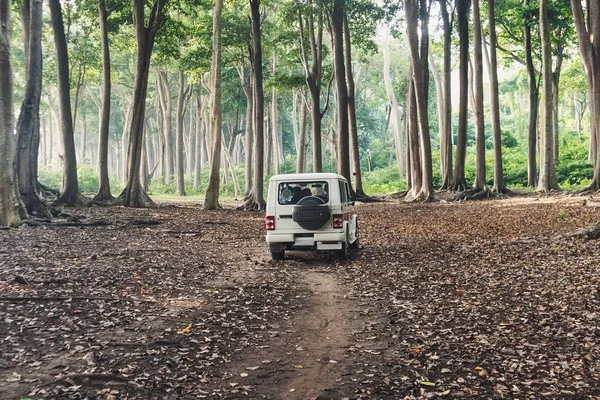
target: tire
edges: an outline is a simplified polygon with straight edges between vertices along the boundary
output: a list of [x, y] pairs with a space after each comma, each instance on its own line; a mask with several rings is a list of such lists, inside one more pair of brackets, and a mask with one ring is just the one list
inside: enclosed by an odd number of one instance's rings
[[359, 249], [359, 234], [358, 225], [358, 221], [356, 221], [356, 227], [355, 234], [356, 238], [354, 242], [350, 244], [350, 248], [353, 249]]
[[341, 243], [342, 245], [342, 246], [341, 250], [338, 250], [338, 256], [342, 259], [347, 259], [349, 256], [349, 246], [347, 242], [346, 241]]
[[285, 250], [280, 250], [282, 251], [271, 251], [272, 260], [277, 261], [284, 260], [285, 256]]
[[331, 212], [328, 206], [322, 198], [315, 196], [309, 196], [301, 199], [294, 208], [292, 214], [293, 221], [295, 221], [301, 228], [308, 230], [318, 230], [327, 222], [331, 219]]
[[276, 244], [272, 244], [268, 247], [270, 247], [270, 252], [273, 260], [277, 261], [282, 260], [284, 260], [285, 256], [285, 249], [282, 245]]

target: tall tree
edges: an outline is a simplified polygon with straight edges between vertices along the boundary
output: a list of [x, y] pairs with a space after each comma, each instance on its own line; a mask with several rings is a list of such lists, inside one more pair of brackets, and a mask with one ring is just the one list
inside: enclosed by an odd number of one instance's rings
[[[346, 75], [344, 57], [344, 35], [343, 31], [344, 23], [344, 0], [334, 0], [331, 18], [331, 26], [333, 46], [334, 67], [337, 93], [337, 108], [338, 114], [337, 118], [338, 122], [337, 133], [337, 161], [338, 173], [346, 178], [351, 184], [349, 144], [348, 92], [346, 82]], [[350, 191], [354, 194], [353, 190]]]
[[219, 195], [222, 135], [221, 83], [222, 53], [221, 33], [222, 29], [222, 16], [223, 0], [215, 0], [214, 4], [213, 21], [212, 58], [211, 64], [210, 95], [210, 100], [211, 118], [210, 122], [211, 142], [211, 150], [212, 156], [208, 186], [205, 195], [205, 200], [203, 208], [206, 210], [214, 210], [219, 208]]
[[582, 7], [582, 0], [571, 0], [572, 9], [576, 28], [580, 52], [585, 69], [588, 86], [591, 132], [592, 141], [595, 145], [592, 151], [594, 155], [594, 174], [591, 182], [587, 189], [596, 190], [600, 189], [600, 75], [600, 68], [598, 68], [598, 63], [600, 59], [600, 15], [600, 3], [597, 1], [587, 1], [585, 11]]
[[126, 186], [119, 198], [125, 206], [131, 207], [150, 206], [155, 205], [143, 189], [140, 179], [140, 170], [145, 121], [145, 109], [150, 63], [151, 57], [156, 35], [164, 19], [163, 10], [168, 0], [155, 0], [150, 9], [150, 14], [146, 22], [145, 17], [145, 0], [132, 0], [133, 21], [136, 37], [136, 53], [137, 61], [134, 85], [133, 112], [130, 129], [127, 164], [128, 175]]
[[[429, 43], [429, 18], [430, 0], [404, 0], [405, 7], [408, 41], [413, 69], [412, 77], [414, 85], [419, 131], [421, 167], [421, 187], [415, 198], [425, 201], [432, 200], [433, 193], [432, 161], [428, 109], [429, 69], [428, 65]], [[420, 32], [418, 32], [417, 26], [420, 26]]]
[[14, 162], [16, 157], [15, 148], [13, 101], [13, 78], [11, 44], [11, 0], [0, 0], [0, 97], [4, 100], [0, 102], [0, 226], [14, 226], [19, 223], [24, 212], [18, 197], [18, 185]]
[[57, 59], [59, 100], [60, 112], [61, 138], [63, 149], [63, 177], [62, 192], [56, 202], [68, 205], [74, 205], [80, 203], [81, 199], [78, 185], [76, 153], [75, 148], [73, 119], [71, 109], [69, 68], [68, 52], [61, 6], [59, 0], [49, 0]]
[[105, 201], [113, 199], [110, 188], [110, 184], [108, 170], [108, 147], [111, 99], [111, 72], [110, 49], [108, 35], [108, 14], [105, 0], [98, 0], [98, 9], [100, 24], [100, 32], [102, 47], [102, 68], [103, 86], [101, 108], [100, 114], [101, 114], [98, 142], [98, 167], [99, 189], [93, 200], [98, 201]]
[[[178, 75], [178, 97], [177, 108], [176, 131], [176, 158], [177, 194], [180, 196], [186, 196], [185, 183], [184, 146], [184, 122], [185, 112], [190, 97], [191, 85], [185, 85], [185, 76], [183, 71], [180, 71]], [[191, 156], [191, 151], [190, 150], [187, 155], [189, 159]]]
[[543, 118], [540, 153], [540, 170], [537, 191], [547, 192], [554, 189], [558, 189], [558, 185], [555, 170], [554, 149], [553, 114], [554, 108], [553, 95], [554, 97], [552, 70], [552, 60], [550, 30], [548, 15], [548, 0], [540, 0], [539, 20], [539, 24], [542, 52], [543, 88]]
[[473, 29], [473, 59], [474, 69], [473, 73], [474, 85], [474, 112], [475, 128], [476, 150], [476, 173], [473, 188], [478, 191], [484, 190], [486, 185], [485, 144], [484, 104], [483, 83], [483, 71], [482, 34], [480, 8], [480, 0], [473, 0], [473, 21], [472, 25]]
[[360, 159], [358, 137], [358, 132], [356, 112], [355, 93], [356, 92], [353, 72], [352, 67], [352, 46], [347, 14], [345, 12], [343, 21], [344, 35], [344, 39], [345, 69], [347, 86], [348, 100], [348, 108], [349, 128], [350, 144], [351, 160], [353, 168], [354, 177], [353, 181], [354, 190], [357, 198], [362, 199], [367, 198], [362, 185], [362, 177], [360, 163]]
[[16, 128], [18, 137], [17, 152], [17, 169], [19, 192], [28, 213], [34, 215], [46, 216], [47, 211], [39, 190], [38, 177], [38, 153], [40, 137], [39, 126], [39, 114], [42, 84], [42, 0], [25, 0], [21, 6], [21, 12], [22, 30], [24, 34], [26, 65], [26, 79], [25, 92]]
[[452, 178], [452, 146], [453, 142], [452, 135], [452, 112], [451, 89], [451, 73], [452, 67], [451, 63], [452, 29], [452, 22], [447, 7], [447, 0], [439, 0], [443, 26], [444, 48], [442, 81], [443, 85], [442, 106], [443, 110], [442, 115], [442, 124], [440, 128], [441, 160], [442, 172], [442, 189], [447, 189], [450, 187]]
[[465, 171], [467, 132], [468, 92], [468, 74], [469, 68], [468, 64], [469, 52], [468, 18], [469, 0], [456, 0], [456, 6], [458, 23], [459, 39], [459, 88], [460, 92], [459, 101], [459, 115], [456, 154], [453, 183], [451, 189], [457, 191], [462, 191], [466, 189]]
[[[317, 0], [315, 5], [312, 0], [307, 0], [307, 7], [304, 15], [301, 8], [298, 9], [299, 24], [300, 28], [301, 60], [304, 70], [306, 82], [310, 92], [311, 104], [310, 110], [311, 116], [313, 163], [313, 172], [322, 172], [322, 135], [321, 131], [322, 123], [322, 119], [327, 109], [321, 110], [321, 89], [323, 73], [323, 30], [324, 26], [323, 17], [323, 6], [321, 0]], [[308, 56], [310, 50], [310, 61]]]
[[493, 143], [494, 149], [494, 181], [492, 191], [496, 193], [507, 193], [504, 181], [502, 153], [500, 114], [497, 60], [497, 52], [496, 48], [497, 44], [495, 6], [495, 0], [488, 0], [488, 13], [490, 52], [489, 74], [490, 78], [490, 102], [492, 126]]
[[266, 205], [264, 198], [264, 101], [261, 32], [260, 0], [250, 0], [251, 12], [252, 40], [252, 70], [253, 76], [251, 80], [253, 84], [253, 105], [254, 113], [253, 117], [254, 137], [254, 171], [252, 192], [243, 208], [250, 210], [264, 210]]

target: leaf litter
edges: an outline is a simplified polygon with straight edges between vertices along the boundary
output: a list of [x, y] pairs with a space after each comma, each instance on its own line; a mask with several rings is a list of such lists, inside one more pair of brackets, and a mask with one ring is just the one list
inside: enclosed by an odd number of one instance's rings
[[[555, 197], [461, 203], [405, 204], [359, 204], [362, 249], [341, 263], [333, 255], [290, 253], [285, 262], [270, 262], [264, 242], [262, 214], [234, 211], [204, 212], [198, 205], [186, 204], [151, 210], [80, 208], [77, 213], [109, 221], [110, 225], [94, 227], [28, 227], [0, 232], [0, 381], [0, 398], [173, 398], [301, 398], [308, 392], [299, 385], [287, 384], [294, 374], [310, 374], [319, 359], [323, 374], [315, 383], [319, 398], [468, 398], [561, 397], [596, 398], [600, 396], [599, 337], [600, 275], [597, 242], [560, 236], [599, 220], [599, 213], [576, 198]], [[303, 277], [306, 270], [336, 279], [344, 290], [334, 297], [347, 308], [348, 342], [337, 356], [318, 354], [321, 344], [306, 339], [318, 333], [305, 331], [293, 321], [318, 309], [315, 292]], [[160, 224], [134, 224], [139, 220], [157, 220]], [[327, 332], [319, 332], [325, 343], [331, 338]]]

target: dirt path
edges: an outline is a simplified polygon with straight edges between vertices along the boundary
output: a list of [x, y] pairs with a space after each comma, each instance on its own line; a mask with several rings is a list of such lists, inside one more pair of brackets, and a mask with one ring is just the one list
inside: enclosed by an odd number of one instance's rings
[[[329, 399], [347, 397], [337, 383], [345, 372], [347, 361], [351, 356], [348, 351], [356, 321], [352, 319], [348, 300], [344, 298], [344, 290], [334, 274], [325, 270], [323, 265], [311, 265], [310, 269], [300, 269], [297, 261], [289, 259], [283, 263], [288, 263], [293, 279], [293, 288], [301, 293], [303, 306], [301, 310], [279, 325], [272, 326], [268, 341], [260, 346], [242, 354], [227, 367], [228, 385], [235, 387], [240, 386], [248, 388], [253, 396], [276, 399]], [[286, 264], [280, 263], [281, 268]]]

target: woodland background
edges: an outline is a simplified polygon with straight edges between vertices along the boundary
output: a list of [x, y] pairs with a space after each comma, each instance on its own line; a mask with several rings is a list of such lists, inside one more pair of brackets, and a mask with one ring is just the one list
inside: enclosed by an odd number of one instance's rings
[[[247, 208], [264, 207], [262, 181], [277, 173], [333, 171], [351, 178], [358, 198], [400, 192], [409, 199], [431, 200], [434, 188], [451, 189], [465, 197], [507, 193], [507, 188], [564, 189], [597, 189], [600, 167], [595, 175], [598, 95], [592, 56], [599, 51], [591, 38], [598, 27], [598, 4], [564, 0], [387, 1], [227, 1], [95, 1], [22, 0], [11, 2], [15, 24], [6, 33], [12, 53], [17, 142], [16, 163], [21, 196], [29, 214], [44, 214], [44, 198], [56, 196], [59, 203], [74, 204], [84, 201], [79, 193], [96, 194], [95, 201], [107, 201], [120, 192], [125, 205], [150, 204], [152, 195], [206, 195], [208, 209], [222, 196], [248, 199]], [[143, 197], [129, 204], [132, 181], [139, 186], [132, 198]]]

